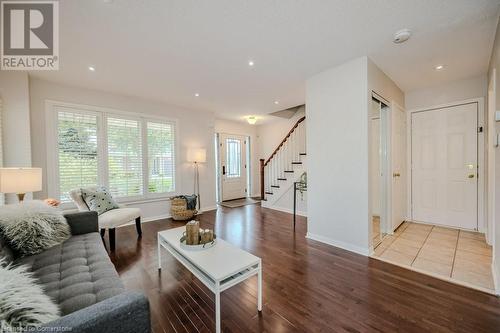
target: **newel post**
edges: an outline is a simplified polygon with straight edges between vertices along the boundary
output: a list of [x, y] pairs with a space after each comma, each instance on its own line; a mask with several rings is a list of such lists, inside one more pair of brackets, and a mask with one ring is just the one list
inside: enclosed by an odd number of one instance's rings
[[264, 183], [264, 159], [260, 159], [260, 186], [261, 200], [264, 200], [265, 196], [264, 190], [265, 192]]

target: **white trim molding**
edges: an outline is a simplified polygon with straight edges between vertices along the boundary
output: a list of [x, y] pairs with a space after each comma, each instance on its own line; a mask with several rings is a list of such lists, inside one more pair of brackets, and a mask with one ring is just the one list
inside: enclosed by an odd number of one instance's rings
[[[270, 206], [272, 207], [264, 207], [262, 208], [266, 208], [274, 210], [291, 214], [293, 214], [293, 209], [286, 208], [274, 206]], [[296, 211], [296, 213], [298, 216], [307, 217], [307, 212], [301, 211]]]
[[339, 248], [352, 252], [365, 256], [369, 256], [370, 252], [369, 248], [365, 248], [361, 247], [348, 243], [340, 241], [334, 239], [319, 235], [310, 233], [311, 232], [307, 232], [306, 237], [306, 238]]

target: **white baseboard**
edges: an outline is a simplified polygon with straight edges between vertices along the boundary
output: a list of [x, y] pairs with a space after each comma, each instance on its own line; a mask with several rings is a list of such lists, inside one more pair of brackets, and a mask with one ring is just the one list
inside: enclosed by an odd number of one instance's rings
[[[264, 205], [262, 206], [265, 208], [271, 209], [275, 210], [291, 214], [293, 214], [293, 209], [290, 209], [281, 207], [271, 206], [268, 207]], [[307, 212], [299, 211], [297, 211], [296, 214], [300, 216], [307, 217]]]
[[163, 219], [171, 218], [171, 216], [168, 212], [168, 214], [164, 214], [156, 216], [146, 217], [145, 218], [141, 218], [141, 222], [143, 223], [146, 222], [150, 222], [158, 220]]
[[306, 238], [313, 240], [343, 249], [352, 252], [365, 256], [369, 256], [369, 250], [368, 248], [364, 248], [354, 245], [340, 241], [332, 239], [328, 237], [323, 236], [314, 234], [308, 232], [306, 235]]
[[500, 268], [497, 264], [496, 260], [495, 258], [492, 262], [492, 272], [494, 285], [495, 293], [498, 297], [500, 294], [500, 283], [499, 279], [500, 277], [500, 273], [499, 268]]
[[218, 208], [217, 205], [212, 205], [214, 206], [210, 206], [202, 208], [200, 210], [201, 213], [215, 210]]

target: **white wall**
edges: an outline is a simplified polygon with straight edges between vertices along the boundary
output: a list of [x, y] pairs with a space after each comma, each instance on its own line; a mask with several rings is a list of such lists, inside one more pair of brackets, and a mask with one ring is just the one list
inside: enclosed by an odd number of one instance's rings
[[[495, 182], [494, 205], [495, 204], [493, 222], [494, 229], [493, 246], [493, 272], [497, 294], [500, 294], [500, 148], [496, 147], [492, 147], [493, 142], [489, 141], [489, 150], [490, 156], [494, 161], [489, 165], [494, 166], [494, 172], [489, 174], [494, 176], [494, 180], [489, 180]], [[498, 111], [500, 107], [500, 56], [500, 25], [497, 25], [497, 29], [488, 71], [488, 80], [492, 79], [493, 71], [496, 71], [496, 86], [494, 106]], [[500, 134], [500, 123], [496, 122], [496, 132]], [[489, 120], [493, 119], [493, 115], [490, 115]]]
[[444, 84], [408, 92], [405, 95], [406, 109], [409, 110], [420, 109], [469, 99], [486, 96], [487, 92], [487, 75], [480, 75], [469, 78]]
[[362, 57], [316, 75], [307, 80], [306, 89], [308, 184], [308, 237], [366, 255], [369, 255], [369, 244], [368, 223], [370, 216], [368, 169], [369, 158], [368, 103], [368, 58]]
[[[3, 165], [6, 167], [31, 167], [31, 161], [30, 117], [29, 92], [28, 74], [24, 72], [0, 71], [0, 98], [3, 102], [2, 128], [3, 142]], [[7, 195], [7, 202], [16, 202], [15, 195]]]
[[[44, 179], [46, 179], [47, 153], [45, 101], [50, 100], [96, 106], [131, 112], [135, 112], [172, 118], [178, 120], [179, 127], [177, 130], [179, 143], [178, 175], [177, 192], [183, 194], [193, 194], [193, 165], [186, 162], [186, 155], [188, 147], [207, 148], [207, 162], [200, 165], [200, 191], [203, 209], [215, 207], [215, 196], [214, 123], [214, 114], [207, 112], [199, 112], [133, 97], [61, 85], [32, 78], [30, 85], [32, 152], [33, 165], [44, 169]], [[143, 209], [144, 219], [152, 219], [169, 215], [169, 201], [163, 200], [132, 205]], [[43, 191], [35, 196], [42, 198], [47, 197], [47, 185], [44, 181]]]
[[302, 107], [291, 119], [279, 118], [277, 117], [271, 121], [267, 123], [257, 126], [257, 132], [259, 139], [259, 151], [260, 157], [267, 160], [284, 138], [299, 119], [305, 115], [305, 107]]
[[260, 145], [257, 133], [257, 126], [248, 124], [243, 122], [239, 122], [221, 119], [215, 119], [215, 133], [221, 133], [241, 135], [250, 137], [250, 162], [246, 164], [250, 166], [251, 188], [251, 197], [260, 196], [260, 166], [258, 150]]

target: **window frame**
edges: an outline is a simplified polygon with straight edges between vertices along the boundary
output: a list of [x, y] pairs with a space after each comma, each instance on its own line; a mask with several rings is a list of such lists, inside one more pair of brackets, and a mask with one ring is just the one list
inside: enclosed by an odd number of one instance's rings
[[[47, 192], [49, 197], [60, 198], [60, 191], [58, 145], [58, 108], [63, 108], [74, 109], [75, 112], [92, 115], [97, 117], [98, 177], [99, 183], [109, 187], [108, 148], [107, 123], [107, 118], [119, 118], [139, 121], [141, 131], [142, 159], [142, 171], [143, 195], [120, 197], [116, 198], [116, 202], [127, 204], [161, 201], [179, 193], [177, 189], [181, 188], [179, 174], [180, 165], [179, 154], [179, 121], [168, 117], [144, 115], [139, 113], [124, 111], [108, 108], [49, 100], [45, 100], [46, 124], [46, 148], [47, 164], [46, 168], [47, 176]], [[147, 122], [154, 122], [172, 124], [174, 131], [174, 191], [158, 193], [150, 193], [148, 184], [149, 180], [147, 127]], [[61, 204], [61, 209], [67, 209], [76, 208], [73, 202], [65, 202]]]

